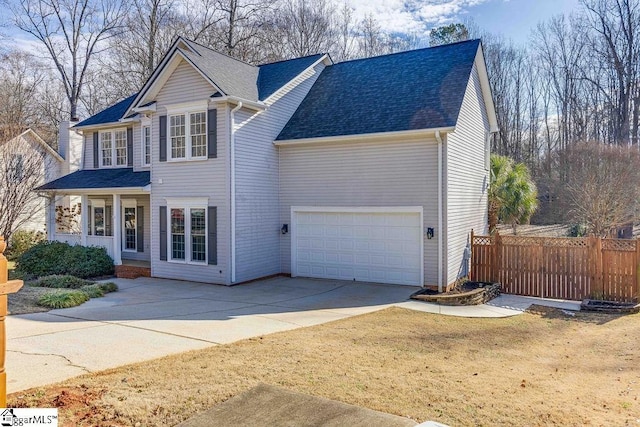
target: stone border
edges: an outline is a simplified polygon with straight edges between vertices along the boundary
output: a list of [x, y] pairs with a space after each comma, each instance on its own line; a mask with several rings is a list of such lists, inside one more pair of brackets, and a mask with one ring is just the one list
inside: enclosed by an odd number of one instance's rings
[[501, 283], [492, 283], [487, 285], [470, 291], [459, 293], [444, 293], [433, 295], [425, 294], [423, 290], [421, 290], [413, 294], [410, 298], [416, 300], [436, 303], [442, 305], [456, 306], [469, 305], [478, 305], [483, 304], [499, 296], [501, 291]]

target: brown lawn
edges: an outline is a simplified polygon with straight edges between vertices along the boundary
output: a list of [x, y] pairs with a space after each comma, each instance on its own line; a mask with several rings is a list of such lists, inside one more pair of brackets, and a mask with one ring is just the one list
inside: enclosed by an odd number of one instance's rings
[[[310, 328], [275, 334], [76, 378], [54, 386], [9, 395], [9, 406], [59, 406], [62, 425], [129, 425], [156, 426], [173, 425], [262, 382], [411, 418], [417, 421], [434, 420], [452, 425], [638, 425], [640, 417], [640, 315], [621, 317], [578, 313], [574, 318], [547, 308], [507, 319], [466, 319], [427, 314], [398, 308], [391, 309]], [[134, 343], [124, 343], [117, 351], [136, 351]]]

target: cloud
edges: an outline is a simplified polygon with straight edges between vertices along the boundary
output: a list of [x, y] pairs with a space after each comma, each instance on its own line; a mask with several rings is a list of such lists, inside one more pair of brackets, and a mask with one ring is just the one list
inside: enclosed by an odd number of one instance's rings
[[460, 15], [467, 14], [470, 8], [492, 0], [349, 0], [350, 6], [354, 8], [354, 16], [359, 20], [370, 14], [376, 18], [383, 30], [390, 32], [421, 32], [428, 31], [433, 27], [459, 20]]

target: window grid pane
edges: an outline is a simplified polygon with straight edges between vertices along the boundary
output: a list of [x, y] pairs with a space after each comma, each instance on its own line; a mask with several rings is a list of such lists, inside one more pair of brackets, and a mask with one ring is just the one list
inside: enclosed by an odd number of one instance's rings
[[185, 214], [184, 209], [171, 209], [171, 237], [172, 259], [183, 260], [185, 259]]
[[151, 127], [147, 126], [143, 128], [144, 150], [144, 164], [147, 165], [151, 164]]
[[171, 158], [186, 158], [185, 121], [185, 115], [174, 115], [170, 117], [170, 130], [171, 152]]
[[136, 241], [137, 243], [136, 234], [136, 207], [126, 207], [124, 210], [125, 232], [125, 249], [132, 250], [136, 250]]
[[113, 147], [112, 142], [112, 136], [111, 132], [100, 133], [101, 145], [101, 157], [103, 166], [112, 166], [112, 151]]
[[116, 161], [116, 165], [120, 166], [127, 165], [127, 131], [116, 131], [115, 134]]
[[105, 225], [104, 208], [100, 207], [94, 207], [94, 236], [105, 236]]
[[203, 262], [206, 261], [206, 228], [205, 209], [191, 209], [190, 215], [191, 223], [191, 261]]
[[191, 148], [191, 153], [192, 157], [206, 157], [207, 153], [206, 152], [206, 114], [202, 112], [190, 114], [190, 126]]

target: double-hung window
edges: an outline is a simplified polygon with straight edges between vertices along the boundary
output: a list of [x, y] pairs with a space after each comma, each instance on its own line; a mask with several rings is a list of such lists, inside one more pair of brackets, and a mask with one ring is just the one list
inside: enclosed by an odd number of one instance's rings
[[207, 206], [189, 205], [169, 207], [168, 223], [168, 244], [170, 260], [174, 261], [207, 264]]
[[125, 166], [128, 164], [127, 153], [127, 133], [126, 129], [118, 129], [116, 130], [100, 132], [100, 157], [100, 167]]
[[142, 133], [141, 137], [142, 141], [142, 160], [144, 166], [149, 166], [151, 163], [151, 128], [148, 124], [141, 127]]
[[170, 148], [170, 160], [198, 160], [207, 158], [207, 111], [196, 111], [194, 112], [182, 112], [179, 114], [170, 114], [168, 118], [168, 132]]

